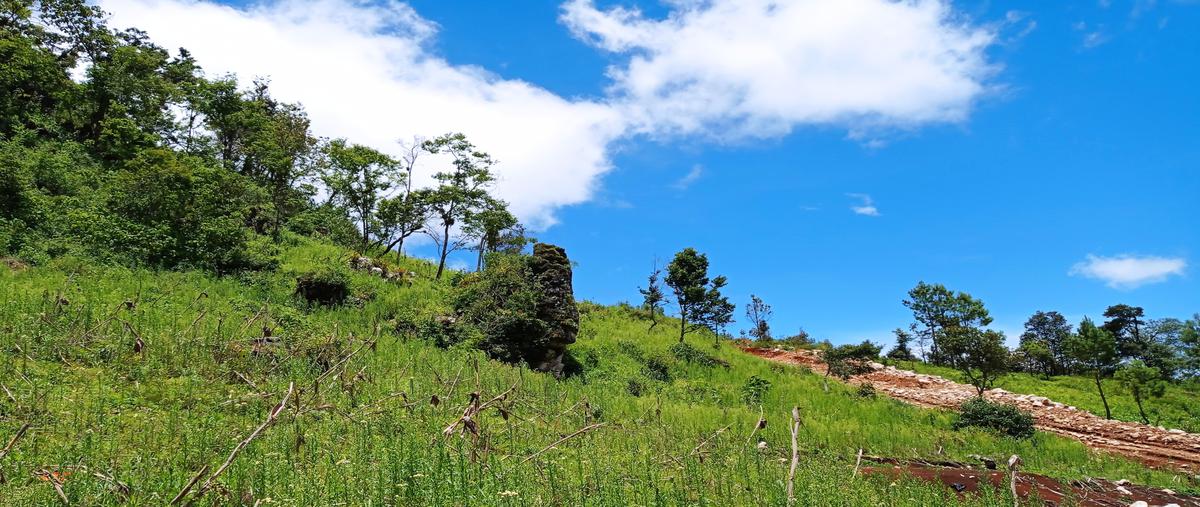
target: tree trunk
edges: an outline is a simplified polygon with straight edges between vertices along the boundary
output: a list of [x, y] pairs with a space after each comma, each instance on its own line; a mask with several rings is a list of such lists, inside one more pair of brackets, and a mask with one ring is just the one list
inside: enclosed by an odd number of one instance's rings
[[448, 247], [450, 239], [449, 236], [449, 230], [450, 226], [448, 222], [444, 226], [444, 234], [442, 238], [442, 243], [441, 247], [439, 264], [435, 279], [440, 280], [444, 270], [447, 256], [448, 254]]
[[1106, 419], [1112, 420], [1110, 408], [1107, 402], [1102, 386], [1101, 377], [1098, 372], [1095, 377], [1095, 381], [1106, 412]]
[[680, 335], [679, 339], [680, 343], [683, 343], [686, 332], [687, 321], [686, 320], [685, 311], [681, 310], [680, 315], [680, 320], [681, 324], [680, 331]]
[[1135, 395], [1134, 398], [1139, 410], [1139, 413], [1142, 419], [1144, 424], [1151, 424], [1145, 412], [1143, 407], [1143, 403], [1141, 397]]
[[360, 217], [362, 221], [363, 247], [362, 255], [366, 255], [369, 247], [369, 222], [368, 211], [360, 209]]

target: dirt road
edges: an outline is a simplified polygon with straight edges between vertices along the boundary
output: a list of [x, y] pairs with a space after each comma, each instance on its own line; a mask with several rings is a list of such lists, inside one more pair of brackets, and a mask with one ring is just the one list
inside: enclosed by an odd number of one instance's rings
[[[1076, 439], [1090, 447], [1120, 454], [1136, 459], [1150, 466], [1172, 469], [1193, 474], [1200, 472], [1200, 434], [1192, 434], [1176, 429], [1169, 429], [1130, 422], [1107, 420], [1080, 409], [1037, 396], [1011, 393], [1000, 389], [992, 389], [984, 394], [987, 399], [1013, 405], [1032, 414], [1038, 429]], [[954, 409], [977, 394], [974, 387], [954, 382], [939, 376], [920, 374], [874, 363], [874, 371], [851, 379], [856, 384], [870, 383], [876, 390], [904, 402], [925, 407]], [[823, 374], [826, 368], [816, 351], [789, 351], [746, 348], [746, 352], [774, 361], [804, 366]]]

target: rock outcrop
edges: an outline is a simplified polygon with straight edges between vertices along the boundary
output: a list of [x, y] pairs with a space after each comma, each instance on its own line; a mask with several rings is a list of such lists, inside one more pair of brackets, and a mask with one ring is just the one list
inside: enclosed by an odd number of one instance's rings
[[563, 361], [567, 346], [575, 342], [579, 327], [579, 314], [573, 295], [571, 263], [562, 247], [537, 242], [534, 246], [530, 268], [540, 292], [537, 303], [537, 317], [546, 324], [546, 350], [538, 357], [528, 358], [529, 364], [538, 371], [549, 372], [558, 376], [562, 375], [564, 365]]

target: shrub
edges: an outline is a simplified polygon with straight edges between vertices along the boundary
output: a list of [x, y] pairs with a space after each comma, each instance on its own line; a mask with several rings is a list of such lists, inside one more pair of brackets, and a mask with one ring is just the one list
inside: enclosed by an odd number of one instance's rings
[[309, 303], [330, 306], [344, 303], [349, 294], [349, 276], [341, 270], [329, 268], [322, 268], [314, 271], [307, 272], [297, 277], [295, 293]]
[[658, 357], [649, 357], [643, 368], [643, 374], [647, 377], [651, 379], [663, 382], [671, 382], [671, 377], [668, 363], [665, 359]]
[[1032, 437], [1035, 431], [1033, 417], [1028, 413], [1020, 410], [1014, 406], [1001, 403], [992, 402], [982, 398], [975, 398], [962, 404], [958, 418], [953, 425], [955, 429], [974, 427], [990, 429], [1011, 437], [1023, 439]]
[[537, 317], [538, 289], [532, 278], [528, 257], [497, 255], [489, 257], [488, 266], [483, 271], [467, 274], [453, 275], [451, 279], [456, 288], [454, 303], [455, 311], [465, 323], [477, 327], [482, 334], [478, 347], [494, 359], [515, 364], [533, 357], [547, 348], [547, 324]]
[[685, 342], [680, 342], [671, 346], [668, 350], [677, 359], [690, 363], [697, 364], [707, 367], [711, 367], [720, 365], [728, 367], [728, 363], [709, 355]]
[[771, 387], [770, 381], [756, 376], [750, 376], [741, 388], [741, 394], [742, 400], [748, 404], [757, 404], [761, 403], [764, 397]]
[[857, 395], [862, 398], [874, 399], [876, 396], [876, 390], [872, 384], [868, 383], [864, 383], [859, 386], [857, 391]]

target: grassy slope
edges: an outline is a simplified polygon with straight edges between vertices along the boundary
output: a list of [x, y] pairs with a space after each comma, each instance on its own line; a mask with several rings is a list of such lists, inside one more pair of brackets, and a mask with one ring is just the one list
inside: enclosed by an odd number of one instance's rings
[[[548, 505], [782, 504], [785, 496], [788, 410], [796, 403], [804, 414], [796, 495], [807, 505], [933, 505], [947, 502], [948, 492], [921, 485], [852, 478], [853, 453], [861, 447], [874, 454], [929, 457], [941, 447], [949, 458], [965, 459], [968, 454], [1023, 455], [1028, 469], [1066, 477], [1084, 475], [1116, 477], [1182, 489], [1179, 477], [1087, 450], [1077, 443], [1044, 434], [1022, 443], [980, 432], [954, 432], [947, 413], [912, 408], [887, 399], [862, 399], [840, 384], [824, 394], [819, 378], [804, 370], [770, 364], [723, 345], [715, 352], [702, 336], [688, 341], [729, 363], [729, 368], [691, 365], [668, 356], [674, 339], [668, 323], [655, 330], [622, 309], [587, 306], [575, 354], [590, 367], [586, 376], [562, 381], [489, 361], [471, 350], [443, 350], [390, 333], [393, 318], [440, 312], [446, 290], [426, 277], [408, 289], [361, 274], [354, 277], [356, 295], [375, 294], [359, 306], [306, 311], [290, 297], [294, 272], [343, 255], [334, 247], [303, 241], [287, 249], [281, 272], [234, 278], [96, 267], [72, 260], [15, 273], [0, 267], [0, 380], [17, 401], [0, 396], [0, 440], [5, 441], [26, 420], [34, 428], [0, 464], [8, 482], [0, 486], [0, 504], [45, 505], [57, 502], [52, 486], [32, 475], [38, 469], [83, 465], [65, 480], [64, 492], [78, 505], [114, 504], [119, 496], [89, 472], [103, 472], [129, 484], [134, 505], [164, 505], [202, 465], [218, 466], [236, 443], [258, 425], [292, 380], [302, 390], [300, 416], [293, 407], [240, 455], [220, 481], [229, 489], [210, 493], [204, 501], [251, 504], [268, 497], [276, 505]], [[471, 390], [488, 399], [520, 381], [520, 387], [509, 403], [510, 419], [491, 409], [477, 419], [483, 439], [441, 438], [440, 431], [460, 414]], [[754, 374], [773, 384], [764, 400], [766, 452], [748, 444], [748, 434], [760, 410], [741, 401], [741, 387]], [[247, 339], [257, 335], [247, 320], [256, 315], [274, 326], [290, 352], [271, 357], [251, 355]], [[377, 349], [364, 349], [347, 363], [347, 374], [331, 376], [312, 388], [324, 366], [361, 345], [350, 336], [378, 338]], [[643, 372], [648, 357], [661, 357], [670, 366], [671, 382], [651, 381]], [[596, 420], [608, 424], [527, 461], [526, 457]], [[134, 332], [147, 344], [141, 355], [133, 353]], [[270, 396], [261, 396], [236, 374], [245, 375]], [[631, 379], [643, 386], [640, 397], [628, 394]], [[1012, 502], [996, 496], [980, 502], [1004, 506]], [[430, 267], [411, 261], [406, 265], [427, 275]], [[435, 394], [445, 401], [435, 408], [425, 401]], [[70, 304], [54, 304], [60, 292]]]
[[[1104, 408], [1093, 380], [1087, 377], [1069, 376], [1054, 377], [1050, 379], [1023, 373], [1004, 375], [994, 386], [1014, 393], [1039, 395], [1086, 410], [1104, 417]], [[1191, 432], [1200, 432], [1200, 392], [1195, 385], [1170, 385], [1162, 398], [1145, 401], [1144, 405], [1151, 424], [1182, 429]], [[1113, 379], [1106, 379], [1102, 381], [1114, 419], [1141, 422], [1137, 407], [1129, 391]], [[924, 364], [904, 362], [895, 366], [924, 373], [938, 375], [961, 382], [967, 382], [964, 376], [956, 370]]]

